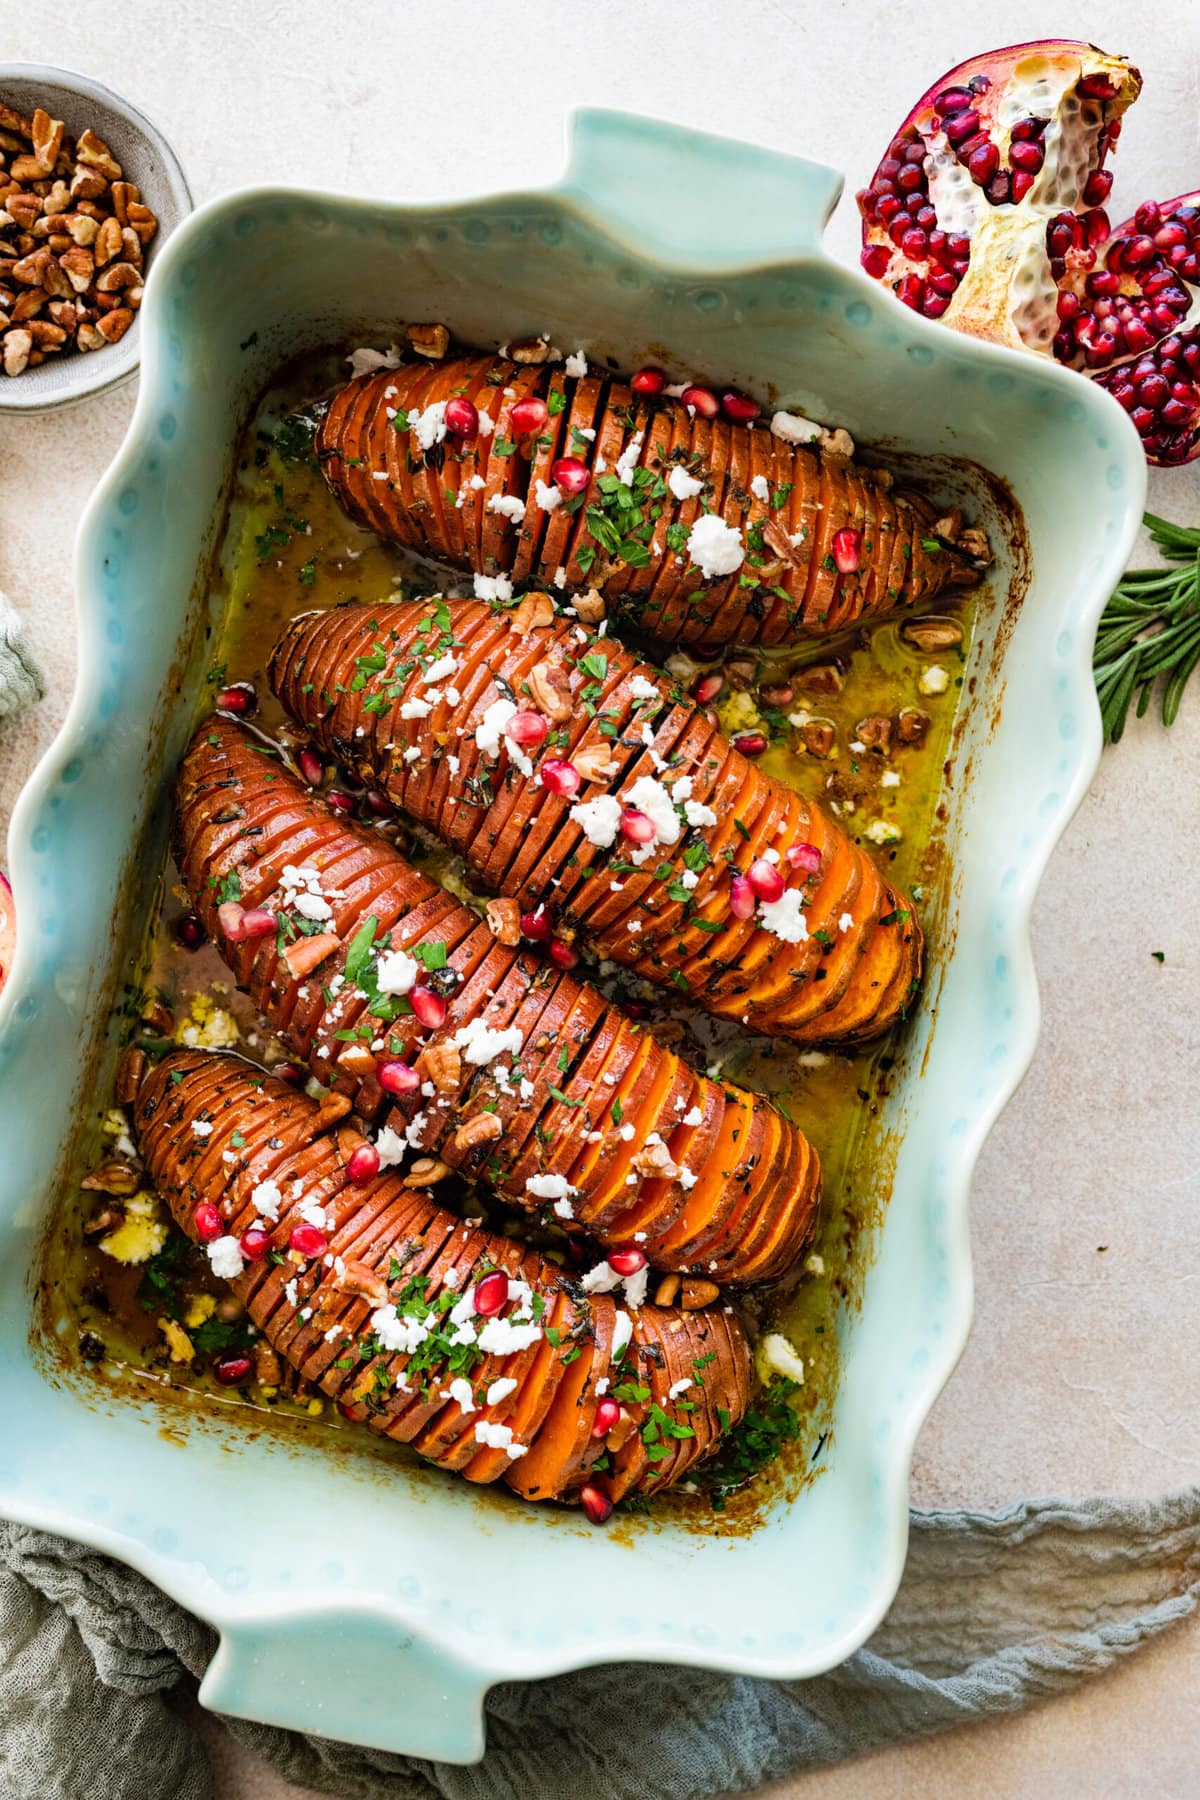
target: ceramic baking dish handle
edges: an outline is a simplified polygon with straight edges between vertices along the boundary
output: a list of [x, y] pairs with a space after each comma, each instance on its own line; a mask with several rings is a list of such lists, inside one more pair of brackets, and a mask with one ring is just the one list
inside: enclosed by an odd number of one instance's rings
[[198, 1698], [212, 1711], [276, 1724], [336, 1740], [355, 1742], [377, 1749], [456, 1763], [477, 1762], [486, 1747], [482, 1705], [487, 1689], [502, 1675], [464, 1664], [455, 1655], [397, 1627], [395, 1621], [357, 1607], [222, 1621], [219, 1647], [204, 1676]]
[[590, 214], [648, 256], [717, 273], [795, 257], [818, 248], [822, 231], [842, 190], [843, 176], [826, 166], [755, 146], [623, 112], [585, 108], [572, 115], [570, 161], [560, 193], [583, 202]]

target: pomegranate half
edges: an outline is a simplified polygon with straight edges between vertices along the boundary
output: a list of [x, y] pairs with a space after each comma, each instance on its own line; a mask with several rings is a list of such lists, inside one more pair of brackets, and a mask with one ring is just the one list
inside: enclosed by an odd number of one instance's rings
[[957, 66], [927, 91], [908, 116], [858, 201], [863, 220], [862, 266], [912, 308], [975, 335], [1052, 356], [1099, 379], [1131, 414], [1151, 462], [1180, 463], [1200, 453], [1200, 339], [1189, 323], [1200, 297], [1200, 205], [1194, 195], [1139, 207], [1131, 220], [1113, 230], [1105, 208], [1113, 183], [1105, 162], [1120, 133], [1123, 114], [1140, 93], [1141, 76], [1127, 61], [1080, 42], [1049, 40], [991, 51]]

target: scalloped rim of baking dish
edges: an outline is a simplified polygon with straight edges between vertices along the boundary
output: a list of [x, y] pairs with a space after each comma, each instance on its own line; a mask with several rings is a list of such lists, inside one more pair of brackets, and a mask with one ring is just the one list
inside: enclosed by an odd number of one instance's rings
[[[967, 1193], [979, 1147], [1031, 1060], [1040, 1018], [1029, 935], [1030, 907], [1050, 853], [1094, 774], [1102, 744], [1090, 662], [1096, 620], [1130, 550], [1142, 509], [1146, 472], [1135, 431], [1109, 396], [1060, 368], [942, 330], [826, 256], [819, 235], [841, 187], [835, 172], [786, 156], [623, 114], [579, 113], [567, 180], [550, 190], [422, 207], [271, 189], [229, 194], [202, 207], [164, 247], [147, 287], [143, 386], [126, 441], [87, 509], [76, 548], [80, 673], [65, 725], [17, 803], [9, 843], [22, 938], [0, 1013], [0, 1181], [0, 1388], [24, 1425], [0, 1451], [0, 1512], [90, 1543], [137, 1567], [222, 1633], [200, 1697], [216, 1709], [416, 1754], [468, 1762], [483, 1753], [482, 1702], [488, 1686], [608, 1661], [658, 1660], [786, 1679], [820, 1673], [859, 1647], [891, 1602], [904, 1562], [909, 1464], [915, 1435], [963, 1348], [972, 1314]], [[745, 342], [769, 339], [789, 307], [830, 346], [780, 402], [821, 406], [824, 380], [868, 417], [875, 402], [860, 365], [890, 369], [921, 449], [975, 454], [1003, 475], [1015, 433], [1036, 475], [1010, 471], [1033, 528], [1034, 585], [1008, 639], [993, 690], [979, 650], [972, 671], [981, 683], [956, 846], [949, 956], [934, 969], [890, 1124], [903, 1139], [862, 1313], [847, 1321], [832, 1468], [743, 1544], [649, 1530], [627, 1545], [562, 1518], [483, 1506], [465, 1485], [432, 1487], [417, 1474], [335, 1475], [329, 1458], [205, 1426], [188, 1432], [188, 1469], [163, 1441], [155, 1409], [120, 1394], [82, 1406], [73, 1383], [49, 1371], [27, 1343], [30, 1271], [85, 1088], [60, 1079], [68, 1046], [84, 1047], [106, 929], [90, 921], [80, 883], [114, 895], [113, 937], [130, 911], [129, 877], [162, 825], [161, 778], [191, 713], [171, 692], [195, 679], [202, 648], [192, 551], [182, 578], [177, 545], [205, 546], [185, 483], [163, 504], [193, 454], [203, 463], [212, 419], [180, 443], [176, 418], [205, 408], [182, 332], [204, 258], [254, 253], [286, 221], [303, 253], [359, 239], [365, 257], [468, 266], [472, 246], [504, 262], [501, 227], [524, 239], [530, 269], [568, 246], [591, 246], [598, 260], [576, 305], [634, 309], [643, 289], [695, 345], [739, 335], [722, 368], [739, 377]], [[314, 1506], [354, 1515], [356, 1539], [307, 1569], [249, 1566], [279, 1540], [254, 1510], [282, 1495], [287, 1519], [310, 1530]], [[162, 625], [148, 600], [154, 577], [181, 590], [177, 611], [192, 637], [146, 675]], [[233, 1483], [245, 1540], [239, 1557], [213, 1541], [206, 1483]], [[533, 1568], [557, 1594], [568, 1581], [590, 1606], [564, 1623], [529, 1591]], [[479, 1585], [491, 1551], [522, 1594], [515, 1622]], [[155, 723], [139, 726], [122, 711], [122, 682], [153, 697], [169, 670]], [[394, 1539], [412, 1566], [371, 1583], [363, 1556]], [[484, 296], [500, 318], [530, 303], [499, 285]], [[955, 403], [977, 420], [968, 444], [944, 418]], [[228, 330], [252, 300], [231, 281]], [[750, 1630], [749, 1596], [772, 1617]]]

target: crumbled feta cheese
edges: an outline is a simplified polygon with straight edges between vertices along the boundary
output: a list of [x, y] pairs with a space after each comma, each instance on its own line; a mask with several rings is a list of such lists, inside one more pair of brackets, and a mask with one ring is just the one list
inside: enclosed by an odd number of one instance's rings
[[556, 485], [548, 485], [539, 479], [535, 485], [535, 496], [536, 504], [539, 509], [548, 513], [553, 511], [560, 505], [562, 498], [561, 489]]
[[486, 1392], [486, 1402], [488, 1406], [495, 1406], [515, 1391], [519, 1384], [517, 1380], [511, 1377], [500, 1377], [491, 1383]]
[[768, 1374], [778, 1374], [798, 1384], [804, 1381], [804, 1363], [789, 1340], [779, 1332], [771, 1332], [763, 1338], [758, 1348], [759, 1368]]
[[223, 1279], [232, 1279], [241, 1274], [244, 1268], [244, 1260], [238, 1238], [231, 1235], [223, 1235], [206, 1246], [206, 1253], [214, 1274]]
[[606, 1259], [595, 1266], [584, 1275], [580, 1285], [587, 1294], [607, 1293], [611, 1292], [621, 1285], [623, 1279], [611, 1266]]
[[487, 1354], [506, 1355], [526, 1349], [539, 1340], [542, 1335], [541, 1327], [535, 1322], [515, 1321], [512, 1317], [488, 1319], [478, 1334], [477, 1341], [480, 1348]]
[[864, 835], [870, 842], [881, 846], [900, 841], [902, 833], [892, 822], [881, 819], [873, 819], [864, 830]]
[[422, 751], [420, 745], [412, 745], [405, 750], [403, 760], [407, 763], [411, 764], [419, 761], [422, 755]]
[[561, 1200], [577, 1193], [578, 1189], [571, 1185], [563, 1175], [549, 1173], [531, 1176], [526, 1180], [525, 1191], [538, 1198], [556, 1200]]
[[564, 367], [567, 376], [576, 379], [581, 379], [586, 377], [588, 370], [587, 358], [584, 352], [581, 348], [574, 353], [566, 355]]
[[458, 660], [452, 651], [446, 653], [430, 665], [424, 672], [424, 679], [426, 683], [430, 683], [442, 680], [455, 673], [459, 666]]
[[896, 770], [886, 770], [881, 777], [881, 787], [886, 788], [898, 788], [901, 782], [901, 776]]
[[681, 1378], [670, 1386], [667, 1399], [672, 1400], [679, 1398], [693, 1386], [692, 1378]]
[[501, 696], [487, 707], [475, 730], [475, 740], [478, 747], [486, 756], [498, 756], [505, 728], [518, 710], [515, 704]]
[[730, 526], [717, 514], [703, 514], [694, 522], [688, 540], [688, 555], [706, 579], [717, 579], [735, 572], [744, 563], [745, 551], [740, 531]]
[[626, 1311], [617, 1310], [613, 1333], [611, 1358], [614, 1363], [620, 1360], [633, 1337], [633, 1322]]
[[681, 884], [685, 889], [694, 890], [699, 884], [700, 877], [698, 873], [690, 869], [685, 868], [679, 872], [678, 878]]
[[[655, 776], [641, 776], [632, 784], [623, 797], [626, 804], [644, 812], [654, 826], [656, 843], [672, 844], [678, 841], [683, 832], [671, 793]], [[643, 846], [646, 855], [652, 851], [653, 845]], [[630, 859], [639, 860], [636, 851]]]
[[635, 1273], [624, 1278], [624, 1294], [627, 1305], [634, 1310], [640, 1309], [645, 1304], [651, 1268], [647, 1265]]
[[634, 699], [640, 701], [661, 699], [660, 693], [655, 683], [638, 673], [633, 676], [630, 683], [630, 691]]
[[698, 1106], [693, 1106], [681, 1119], [680, 1123], [686, 1126], [693, 1127], [700, 1125], [703, 1119], [703, 1110]]
[[636, 434], [617, 460], [615, 472], [618, 479], [627, 487], [632, 487], [634, 475], [643, 442], [643, 434]]
[[375, 1147], [380, 1158], [381, 1170], [398, 1165], [403, 1161], [408, 1149], [407, 1139], [396, 1132], [393, 1128], [385, 1126], [378, 1134], [375, 1140]]
[[403, 701], [400, 708], [400, 718], [406, 720], [427, 718], [432, 710], [432, 704], [429, 699], [413, 697]]
[[303, 1221], [322, 1231], [326, 1229], [327, 1223], [327, 1217], [325, 1209], [319, 1202], [311, 1198], [306, 1198], [299, 1203], [298, 1211]]
[[376, 962], [376, 983], [381, 995], [403, 995], [408, 993], [419, 980], [420, 966], [415, 959], [402, 950], [387, 950], [378, 955]]
[[259, 1215], [273, 1222], [278, 1222], [282, 1200], [282, 1194], [277, 1182], [271, 1178], [257, 1184], [253, 1189], [251, 1195], [251, 1204]]
[[690, 827], [711, 826], [717, 824], [717, 815], [713, 809], [698, 801], [686, 800], [684, 804], [684, 812], [687, 823]]
[[423, 451], [428, 451], [446, 438], [445, 417], [447, 402], [442, 401], [433, 403], [423, 410], [409, 410], [407, 416], [409, 429]]
[[505, 602], [513, 597], [513, 589], [511, 581], [505, 575], [487, 576], [476, 572], [473, 578], [474, 597], [483, 601]]
[[514, 1442], [512, 1426], [480, 1420], [475, 1425], [475, 1438], [477, 1442], [488, 1447], [506, 1450], [510, 1459], [516, 1459], [526, 1454], [529, 1446]]
[[360, 347], [353, 350], [345, 359], [351, 370], [352, 379], [384, 369], [397, 368], [401, 362], [401, 350], [394, 343], [385, 353], [369, 347]]
[[631, 1141], [635, 1135], [635, 1127], [626, 1120], [619, 1128], [619, 1135], [623, 1141]]
[[827, 1270], [823, 1257], [816, 1253], [812, 1253], [806, 1257], [803, 1266], [804, 1272], [815, 1278], [823, 1276]]
[[298, 867], [290, 864], [283, 867], [280, 878], [280, 886], [285, 908], [311, 921], [325, 921], [332, 918], [332, 909], [322, 890], [320, 872], [309, 866]]
[[399, 1314], [395, 1305], [390, 1303], [376, 1309], [371, 1315], [370, 1324], [372, 1330], [385, 1350], [412, 1355], [430, 1334], [430, 1327], [420, 1319]]
[[525, 502], [517, 495], [498, 495], [492, 496], [487, 505], [487, 511], [506, 517], [514, 523], [520, 523], [525, 517]]
[[454, 1401], [465, 1416], [477, 1410], [470, 1382], [464, 1376], [454, 1378], [449, 1384], [448, 1390], [448, 1397]]
[[206, 1139], [213, 1132], [213, 1125], [211, 1121], [198, 1119], [192, 1122], [192, 1132], [197, 1138]]
[[787, 889], [778, 900], [771, 902], [762, 901], [759, 905], [758, 918], [760, 924], [783, 942], [795, 944], [805, 941], [809, 936], [806, 917], [802, 909], [804, 903], [801, 889]]
[[[574, 1209], [572, 1201], [567, 1198], [560, 1198], [554, 1202], [553, 1211], [555, 1216], [565, 1221], [574, 1218]], [[588, 1142], [594, 1142], [602, 1141], [603, 1134], [599, 1132], [588, 1133]]]
[[515, 1027], [499, 1030], [489, 1027], [482, 1017], [475, 1017], [457, 1031], [452, 1041], [463, 1053], [465, 1061], [481, 1068], [506, 1052], [517, 1058], [524, 1047], [521, 1031]]
[[698, 1183], [698, 1176], [685, 1167], [681, 1167], [679, 1172], [678, 1179], [682, 1187], [687, 1191], [693, 1188]]
[[600, 795], [594, 799], [577, 803], [570, 808], [569, 817], [580, 826], [586, 839], [596, 847], [607, 848], [614, 843], [619, 827], [622, 809], [619, 801], [612, 795]]
[[684, 501], [696, 496], [702, 491], [703, 482], [690, 474], [681, 464], [676, 464], [671, 469], [667, 479], [667, 484], [671, 492], [677, 499]]
[[923, 670], [918, 685], [922, 694], [932, 696], [940, 695], [946, 691], [949, 685], [949, 675], [945, 668], [937, 664], [932, 664]]
[[837, 928], [839, 932], [844, 932], [853, 928], [855, 922], [853, 914], [848, 911], [844, 911], [839, 917], [837, 923]]
[[820, 434], [822, 428], [807, 418], [787, 411], [779, 410], [774, 413], [770, 422], [770, 428], [773, 434], [787, 442], [801, 444], [815, 441]]
[[770, 487], [766, 477], [761, 474], [756, 474], [752, 479], [750, 485], [750, 491], [752, 495], [765, 503], [769, 501], [770, 495]]

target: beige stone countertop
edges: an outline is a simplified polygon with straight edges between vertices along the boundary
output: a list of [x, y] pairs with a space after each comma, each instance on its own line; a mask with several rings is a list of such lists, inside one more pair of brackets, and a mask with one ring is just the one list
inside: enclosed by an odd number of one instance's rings
[[[441, 6], [201, 1], [187, 8], [126, 0], [118, 7], [52, 16], [19, 8], [4, 24], [3, 56], [80, 67], [139, 103], [175, 141], [199, 201], [230, 186], [273, 180], [418, 198], [540, 183], [562, 167], [562, 117], [576, 103], [616, 104], [755, 139], [843, 166], [849, 192], [867, 178], [893, 127], [932, 78], [966, 54], [1057, 29], [1132, 55], [1147, 79], [1116, 158], [1118, 217], [1148, 195], [1171, 196], [1200, 178], [1200, 16], [1191, 0], [1062, 0], [1051, 18], [1033, 1], [933, 0], [920, 10], [857, 0], [615, 1], [582, 9], [547, 0], [535, 11], [507, 0]], [[1051, 863], [1033, 918], [1045, 1024], [1031, 1071], [985, 1147], [971, 1197], [978, 1311], [964, 1358], [918, 1440], [913, 1472], [914, 1505], [990, 1507], [1023, 1496], [1159, 1491], [1200, 1479], [1200, 1306], [1200, 1108], [1196, 1107], [1200, 996], [1196, 890], [1200, 882], [1200, 676], [1169, 735], [1150, 717], [1105, 755], [1097, 780]], [[1068, 1700], [779, 1785], [810, 1800], [887, 1800], [912, 1794], [992, 1800], [1181, 1796], [1195, 1791], [1200, 1624], [1190, 1623]], [[127, 426], [134, 390], [58, 416], [0, 423], [0, 583], [23, 613], [54, 686], [34, 716], [0, 731], [0, 834], [20, 785], [61, 721], [74, 676], [71, 543], [81, 509]], [[223, 1800], [280, 1800], [298, 1793], [208, 1724]], [[1200, 476], [1186, 470], [1153, 477], [1152, 508], [1200, 524]], [[828, 235], [838, 254], [854, 255], [853, 202], [844, 201]]]

